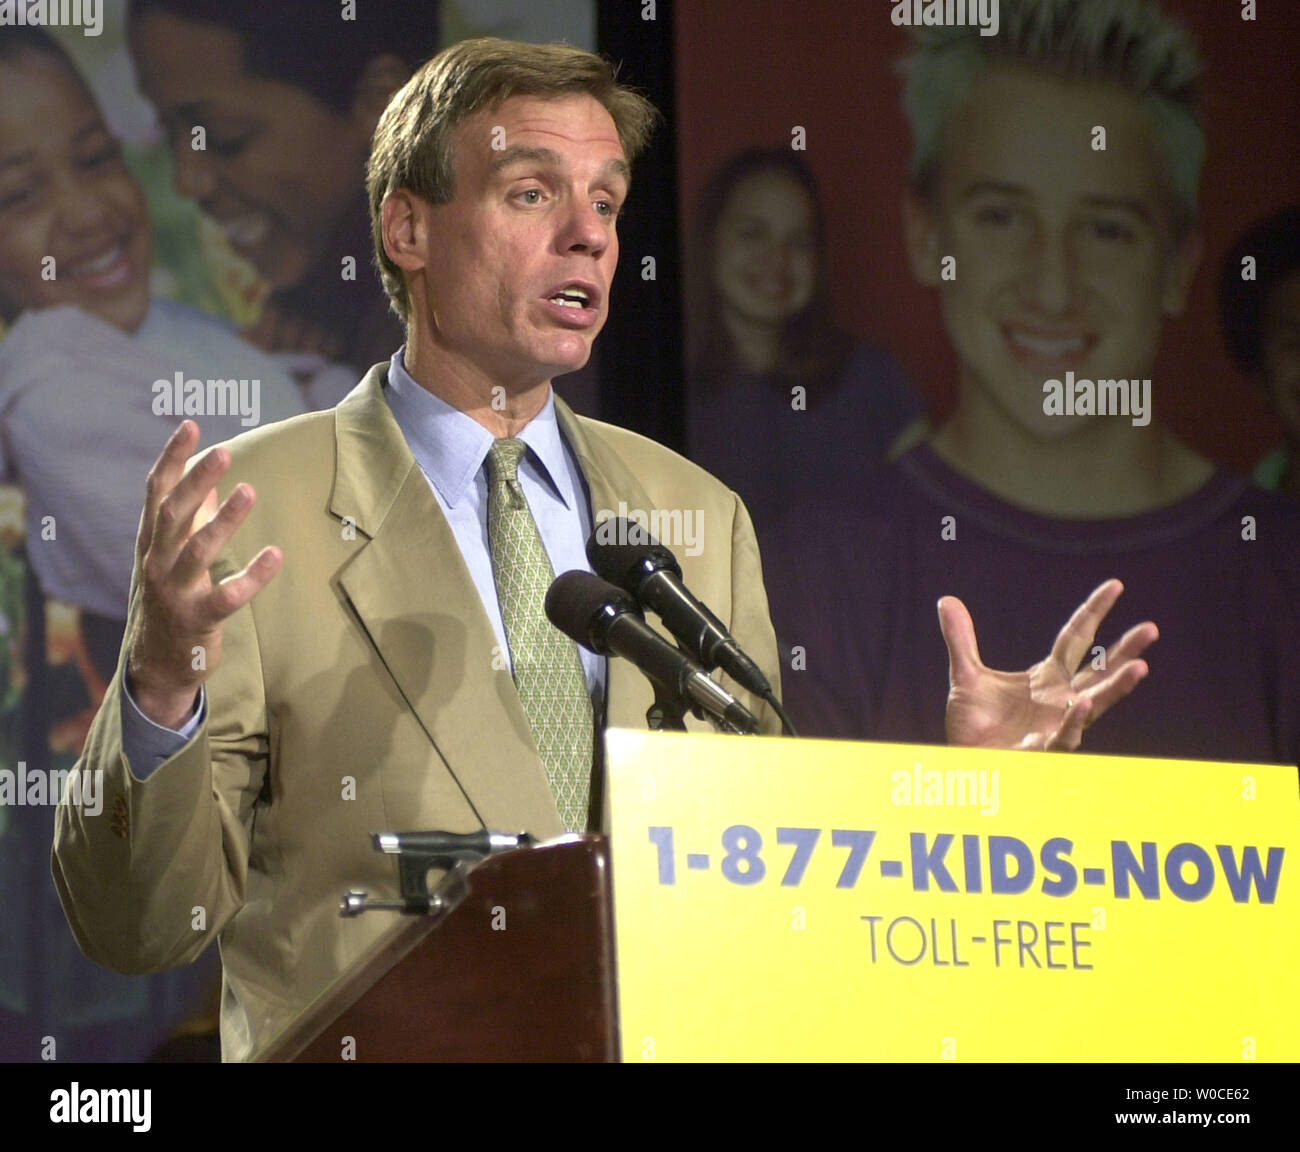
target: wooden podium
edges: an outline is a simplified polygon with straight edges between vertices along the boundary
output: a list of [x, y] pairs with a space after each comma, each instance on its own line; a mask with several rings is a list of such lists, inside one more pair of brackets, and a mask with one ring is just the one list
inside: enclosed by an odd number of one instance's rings
[[339, 1062], [351, 1036], [351, 1058], [358, 1062], [427, 1061], [617, 1061], [619, 1052], [611, 887], [607, 841], [588, 834], [489, 857], [468, 868], [468, 895], [444, 917], [415, 917], [377, 910], [366, 914], [402, 918], [403, 925], [363, 963], [329, 987], [295, 1023], [256, 1058], [260, 1061]]

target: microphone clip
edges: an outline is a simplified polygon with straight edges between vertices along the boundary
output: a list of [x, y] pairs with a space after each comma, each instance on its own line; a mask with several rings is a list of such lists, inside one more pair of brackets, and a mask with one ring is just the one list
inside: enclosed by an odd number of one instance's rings
[[647, 727], [652, 731], [686, 731], [685, 722], [685, 710], [682, 698], [679, 694], [666, 691], [657, 681], [651, 681], [654, 688], [655, 701], [646, 712]]
[[653, 731], [686, 731], [685, 716], [688, 709], [696, 718], [708, 720], [716, 732], [737, 735], [752, 735], [758, 732], [758, 721], [709, 677], [702, 672], [698, 672], [687, 681], [687, 691], [673, 691], [653, 680], [655, 701], [646, 712], [647, 727]]
[[[351, 918], [372, 910], [398, 911], [406, 914], [445, 917], [461, 903], [469, 893], [469, 874], [474, 864], [492, 854], [535, 844], [534, 838], [528, 832], [514, 835], [482, 831], [465, 834], [443, 832], [375, 833], [371, 836], [375, 850], [398, 857], [400, 900], [371, 900], [367, 892], [356, 890], [347, 891], [341, 903], [339, 915]], [[428, 889], [428, 873], [436, 868], [446, 868], [446, 872], [432, 893]]]

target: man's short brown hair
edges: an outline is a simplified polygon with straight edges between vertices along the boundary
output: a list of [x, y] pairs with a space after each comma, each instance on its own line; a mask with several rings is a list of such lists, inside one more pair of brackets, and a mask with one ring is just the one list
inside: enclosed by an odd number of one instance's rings
[[483, 108], [496, 107], [514, 95], [560, 98], [575, 93], [591, 95], [610, 113], [629, 164], [645, 148], [657, 111], [639, 92], [617, 83], [614, 67], [602, 57], [564, 44], [528, 44], [493, 38], [477, 38], [459, 42], [434, 56], [394, 95], [377, 124], [367, 170], [367, 187], [378, 271], [394, 310], [409, 325], [409, 301], [400, 270], [385, 253], [382, 232], [382, 204], [389, 193], [403, 188], [436, 205], [451, 202], [455, 193], [452, 133], [462, 122]]

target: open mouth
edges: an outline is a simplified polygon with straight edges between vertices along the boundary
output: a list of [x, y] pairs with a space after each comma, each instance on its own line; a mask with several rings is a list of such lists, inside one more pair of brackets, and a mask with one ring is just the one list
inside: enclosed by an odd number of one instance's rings
[[548, 298], [552, 302], [568, 308], [585, 309], [592, 306], [590, 293], [584, 288], [574, 286], [565, 288]]
[[571, 328], [592, 329], [601, 322], [601, 290], [593, 284], [579, 281], [570, 281], [561, 284], [542, 298], [552, 319], [563, 326]]
[[1003, 323], [1001, 327], [1003, 336], [1014, 356], [1022, 362], [1033, 365], [1072, 367], [1080, 365], [1091, 352], [1097, 341], [1096, 336], [1078, 331], [1058, 334], [1049, 334]]
[[219, 225], [227, 239], [234, 245], [241, 248], [253, 247], [265, 240], [270, 231], [270, 219], [265, 213], [255, 212], [218, 220]]
[[132, 265], [127, 238], [118, 237], [108, 248], [89, 258], [67, 263], [67, 277], [93, 289], [101, 290], [119, 287], [126, 283], [132, 273]]

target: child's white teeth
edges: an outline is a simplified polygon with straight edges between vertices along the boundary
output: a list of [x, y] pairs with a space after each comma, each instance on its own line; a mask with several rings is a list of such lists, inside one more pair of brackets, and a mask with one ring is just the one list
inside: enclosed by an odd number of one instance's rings
[[88, 276], [95, 276], [108, 270], [120, 259], [123, 253], [123, 248], [120, 244], [115, 246], [99, 258], [74, 266], [69, 272], [73, 277]]
[[228, 238], [237, 244], [252, 245], [263, 239], [269, 229], [269, 222], [264, 215], [254, 214], [223, 222], [222, 227]]
[[1010, 334], [1013, 341], [1019, 345], [1037, 354], [1050, 357], [1056, 357], [1072, 355], [1082, 351], [1087, 343], [1081, 335], [1066, 339], [1052, 340], [1035, 337], [1023, 332], [1012, 329]]

